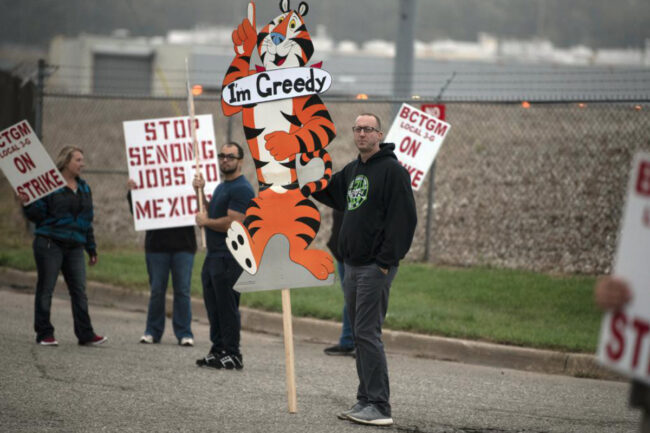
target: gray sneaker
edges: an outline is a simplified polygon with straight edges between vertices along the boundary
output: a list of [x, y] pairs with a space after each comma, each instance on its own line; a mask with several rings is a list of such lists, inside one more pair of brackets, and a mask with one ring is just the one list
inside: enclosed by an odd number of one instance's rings
[[369, 404], [359, 401], [353, 406], [349, 409], [338, 414], [337, 413], [337, 418], [343, 420], [348, 420], [350, 414], [361, 411], [364, 408]]
[[389, 426], [393, 424], [393, 419], [389, 416], [384, 415], [379, 411], [375, 405], [369, 404], [361, 410], [357, 412], [354, 412], [348, 415], [348, 419], [354, 422], [362, 424], [380, 426]]

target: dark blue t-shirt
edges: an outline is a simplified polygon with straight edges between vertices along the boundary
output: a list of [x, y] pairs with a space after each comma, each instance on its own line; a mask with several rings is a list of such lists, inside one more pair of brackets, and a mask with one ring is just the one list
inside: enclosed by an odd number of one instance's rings
[[[216, 187], [208, 206], [208, 217], [214, 219], [226, 216], [228, 209], [241, 213], [245, 213], [251, 199], [254, 198], [254, 191], [251, 185], [245, 177], [242, 175], [233, 180], [222, 182]], [[208, 257], [218, 257], [231, 256], [225, 242], [226, 233], [216, 231], [206, 228], [206, 241], [208, 252]]]

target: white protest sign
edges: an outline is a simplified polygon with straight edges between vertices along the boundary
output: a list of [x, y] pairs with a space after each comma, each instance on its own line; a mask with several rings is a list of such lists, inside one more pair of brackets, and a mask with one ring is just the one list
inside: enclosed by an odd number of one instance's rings
[[409, 172], [413, 189], [417, 191], [421, 186], [422, 182], [431, 166], [444, 140], [450, 129], [451, 125], [425, 112], [406, 104], [402, 104], [397, 115], [394, 120], [388, 133], [384, 139], [385, 142], [391, 142], [396, 144], [395, 153], [399, 161]]
[[598, 353], [598, 358], [601, 363], [622, 373], [650, 384], [650, 154], [640, 153], [635, 156], [628, 188], [627, 199], [623, 212], [621, 229], [613, 274], [627, 281], [632, 292], [632, 300], [622, 311], [606, 313], [602, 323]]
[[0, 132], [0, 167], [17, 194], [26, 196], [30, 199], [25, 205], [33, 202], [43, 197], [65, 185], [64, 179], [27, 121], [24, 120]]
[[237, 80], [226, 86], [222, 91], [222, 100], [232, 106], [239, 106], [290, 98], [326, 92], [331, 85], [332, 80], [330, 74], [322, 69], [310, 67], [291, 68], [271, 70], [257, 73]]
[[[123, 122], [129, 177], [137, 184], [132, 193], [133, 214], [136, 230], [145, 230], [193, 225], [198, 208], [198, 203], [192, 184], [196, 163], [191, 133], [190, 116], [130, 121]], [[199, 115], [194, 118], [201, 172], [206, 182], [205, 191], [209, 202], [211, 193], [220, 181], [217, 154], [215, 143], [212, 115]]]

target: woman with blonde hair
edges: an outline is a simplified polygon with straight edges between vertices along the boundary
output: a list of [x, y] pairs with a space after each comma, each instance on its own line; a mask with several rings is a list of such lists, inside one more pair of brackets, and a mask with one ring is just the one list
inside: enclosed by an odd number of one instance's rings
[[[80, 176], [84, 163], [83, 150], [73, 146], [66, 146], [60, 152], [56, 160], [56, 164], [64, 179], [65, 185], [61, 188], [23, 208], [25, 216], [35, 224], [35, 238], [33, 242], [33, 249], [38, 275], [35, 297], [35, 315], [34, 326], [37, 344], [48, 346], [58, 345], [50, 319], [51, 301], [59, 272], [62, 272], [67, 285], [71, 300], [75, 334], [80, 345], [96, 345], [106, 342], [107, 338], [94, 333], [88, 311], [88, 304], [85, 287], [86, 283], [84, 256], [84, 248], [89, 256], [89, 265], [94, 266], [98, 261], [92, 223], [94, 213], [90, 187]], [[24, 205], [29, 199], [20, 195], [20, 199]]]

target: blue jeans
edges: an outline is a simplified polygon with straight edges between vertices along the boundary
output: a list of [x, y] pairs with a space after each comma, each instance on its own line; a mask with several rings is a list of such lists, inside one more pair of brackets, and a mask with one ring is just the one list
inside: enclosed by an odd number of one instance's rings
[[[344, 299], [344, 305], [342, 313], [342, 330], [341, 335], [339, 341], [339, 346], [346, 348], [354, 348], [354, 342], [349, 318], [347, 305]], [[345, 272], [345, 268], [343, 263], [337, 260], [337, 268], [339, 273], [339, 277], [341, 282], [341, 286], [343, 289], [343, 284]]]
[[145, 334], [151, 335], [156, 342], [162, 338], [165, 326], [165, 302], [170, 270], [172, 275], [173, 297], [173, 308], [172, 323], [175, 336], [179, 340], [184, 337], [193, 337], [191, 326], [192, 315], [191, 310], [190, 293], [192, 270], [195, 254], [187, 252], [175, 252], [173, 253], [146, 253], [146, 261], [150, 287], [150, 296]]
[[84, 250], [82, 246], [70, 247], [60, 246], [51, 239], [41, 236], [36, 236], [33, 242], [33, 251], [38, 274], [35, 297], [35, 313], [34, 328], [37, 342], [49, 337], [54, 337], [54, 328], [50, 320], [52, 295], [55, 287], [59, 272], [61, 271], [66, 282], [71, 301], [75, 334], [79, 342], [83, 344], [91, 340], [95, 336], [88, 311], [88, 303], [85, 288], [86, 279]]
[[215, 257], [207, 255], [202, 270], [202, 280], [204, 301], [210, 325], [210, 338], [212, 345], [210, 352], [216, 354], [223, 352], [230, 354], [240, 355], [240, 341], [241, 321], [239, 309], [240, 293], [232, 289], [242, 272], [242, 269], [232, 256], [224, 257]]

